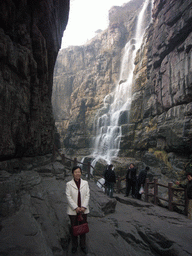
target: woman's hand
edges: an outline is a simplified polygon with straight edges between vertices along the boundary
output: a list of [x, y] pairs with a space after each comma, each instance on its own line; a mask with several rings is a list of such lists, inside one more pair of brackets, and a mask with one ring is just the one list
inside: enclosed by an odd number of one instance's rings
[[78, 207], [75, 209], [76, 213], [84, 213], [86, 209], [85, 207]]
[[81, 207], [81, 212], [84, 213], [86, 209], [87, 208]]
[[79, 207], [78, 207], [75, 209], [76, 213], [80, 213], [81, 212], [81, 208]]

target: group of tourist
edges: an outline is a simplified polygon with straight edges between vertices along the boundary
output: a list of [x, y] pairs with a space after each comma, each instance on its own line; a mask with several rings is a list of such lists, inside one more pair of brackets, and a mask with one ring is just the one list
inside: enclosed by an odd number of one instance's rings
[[141, 199], [141, 196], [144, 191], [144, 186], [147, 174], [147, 172], [149, 169], [148, 165], [145, 169], [144, 169], [140, 171], [138, 177], [136, 174], [136, 169], [134, 164], [132, 162], [128, 168], [126, 175], [126, 190], [125, 197], [128, 197], [131, 190], [132, 194], [131, 192], [133, 198]]
[[[144, 187], [147, 175], [147, 173], [150, 168], [147, 166], [139, 172], [138, 176], [136, 175], [136, 171], [135, 164], [131, 163], [128, 168], [127, 172], [126, 173], [126, 188], [125, 197], [128, 197], [131, 191], [132, 198], [141, 199], [141, 197], [144, 192]], [[108, 166], [104, 173], [106, 192], [109, 197], [113, 197], [114, 184], [116, 183], [116, 179], [113, 165], [112, 164]], [[188, 207], [188, 218], [192, 220], [192, 173], [190, 172], [186, 172], [187, 184], [183, 185], [178, 182], [177, 180], [176, 184], [182, 187], [187, 189], [187, 196], [189, 200]]]
[[[140, 171], [138, 177], [137, 177], [136, 173], [136, 169], [134, 164], [132, 162], [129, 166], [129, 167], [126, 174], [126, 191], [125, 196], [128, 197], [131, 190], [132, 190], [132, 197], [134, 198], [141, 199], [141, 196], [144, 191], [144, 186], [147, 174], [147, 172], [149, 169], [148, 165], [145, 169], [144, 169]], [[115, 182], [116, 184], [116, 176], [114, 170], [114, 168], [112, 164], [109, 164], [103, 174], [105, 181], [105, 190], [107, 195], [111, 198], [113, 197], [114, 187]]]

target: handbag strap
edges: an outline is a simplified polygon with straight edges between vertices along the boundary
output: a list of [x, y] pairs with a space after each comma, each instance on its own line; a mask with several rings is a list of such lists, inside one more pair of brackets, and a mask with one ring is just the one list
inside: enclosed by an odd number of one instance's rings
[[77, 214], [77, 220], [78, 222], [82, 222], [83, 220], [83, 218], [82, 213], [78, 213], [80, 214]]

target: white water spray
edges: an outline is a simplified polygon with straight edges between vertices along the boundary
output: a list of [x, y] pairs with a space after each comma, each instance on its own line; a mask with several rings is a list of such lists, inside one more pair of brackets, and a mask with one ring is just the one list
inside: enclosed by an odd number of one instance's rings
[[99, 110], [95, 119], [96, 120], [95, 125], [96, 134], [94, 142], [94, 150], [93, 154], [94, 159], [92, 163], [94, 167], [96, 162], [100, 159], [104, 159], [108, 164], [111, 162], [111, 158], [117, 156], [119, 151], [120, 141], [122, 133], [121, 132], [121, 124], [128, 122], [128, 112], [130, 108], [131, 102], [131, 91], [133, 75], [134, 67], [134, 61], [136, 54], [137, 50], [140, 48], [145, 30], [150, 23], [144, 22], [145, 14], [147, 7], [152, 0], [145, 0], [145, 1], [138, 17], [137, 25], [135, 34], [135, 38], [132, 38], [126, 45], [124, 49], [124, 55], [122, 60], [119, 83], [117, 85], [115, 90], [104, 98], [104, 106]]

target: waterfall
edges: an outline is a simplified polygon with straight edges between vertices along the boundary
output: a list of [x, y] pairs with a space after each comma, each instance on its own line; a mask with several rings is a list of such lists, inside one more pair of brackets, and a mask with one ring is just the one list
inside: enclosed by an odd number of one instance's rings
[[118, 155], [121, 137], [122, 135], [121, 128], [121, 124], [128, 123], [128, 113], [130, 108], [131, 102], [131, 91], [133, 75], [134, 67], [134, 61], [136, 54], [137, 50], [140, 48], [145, 30], [150, 23], [144, 22], [145, 12], [149, 3], [151, 3], [151, 0], [145, 0], [142, 7], [138, 17], [136, 29], [135, 33], [135, 37], [128, 41], [128, 42], [125, 46], [120, 71], [120, 76], [119, 81], [114, 91], [106, 96], [105, 95], [104, 102], [104, 106], [100, 109], [95, 117], [95, 127], [94, 150], [93, 154], [94, 159], [91, 164], [95, 167], [95, 163], [100, 159], [103, 159], [109, 164], [112, 158]]

